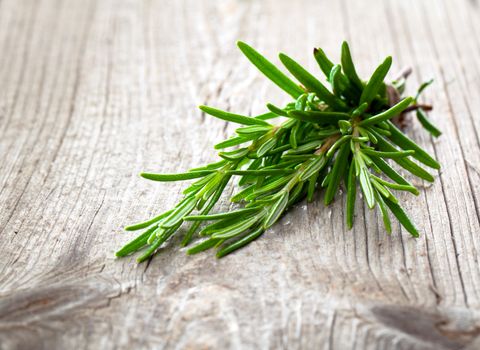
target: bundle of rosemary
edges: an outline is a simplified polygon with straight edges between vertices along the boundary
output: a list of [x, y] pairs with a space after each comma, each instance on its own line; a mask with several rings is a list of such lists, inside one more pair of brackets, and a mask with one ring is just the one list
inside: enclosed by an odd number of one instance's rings
[[[235, 130], [237, 135], [215, 145], [222, 160], [178, 174], [163, 174], [141, 173], [142, 177], [156, 181], [197, 180], [183, 191], [184, 196], [175, 207], [147, 221], [126, 227], [126, 231], [146, 230], [117, 252], [116, 256], [125, 256], [133, 252], [142, 251], [137, 261], [142, 262], [155, 254], [161, 245], [177, 233], [183, 224], [190, 225], [184, 234], [181, 246], [188, 245], [196, 233], [206, 239], [187, 250], [190, 255], [215, 247], [217, 257], [223, 257], [257, 238], [276, 222], [293, 204], [305, 198], [312, 202], [318, 189], [325, 188], [324, 201], [327, 206], [332, 202], [342, 183], [346, 190], [346, 222], [350, 229], [353, 224], [358, 183], [363, 194], [363, 198], [369, 208], [379, 207], [386, 231], [391, 232], [390, 212], [392, 213], [412, 236], [418, 237], [418, 231], [400, 205], [392, 191], [406, 191], [418, 195], [418, 190], [393, 167], [390, 160], [417, 177], [432, 182], [434, 177], [411, 158], [433, 169], [440, 169], [437, 161], [401, 131], [391, 119], [414, 109], [422, 125], [435, 137], [441, 134], [424, 113], [430, 107], [416, 103], [420, 94], [430, 82], [421, 85], [415, 97], [402, 97], [407, 73], [388, 85], [384, 81], [393, 60], [388, 56], [373, 73], [368, 82], [360, 79], [353, 63], [348, 44], [343, 42], [341, 54], [341, 64], [333, 64], [321, 49], [314, 49], [314, 56], [329, 85], [330, 90], [298, 63], [283, 53], [279, 57], [285, 67], [302, 85], [296, 84], [263, 56], [242, 41], [237, 44], [245, 56], [268, 78], [294, 99], [282, 108], [267, 103], [268, 112], [253, 118], [200, 105], [202, 111], [216, 118], [243, 125]], [[229, 199], [239, 204], [238, 208], [222, 213], [211, 213], [230, 180], [238, 176], [241, 189]], [[277, 126], [266, 121], [281, 117], [285, 120]]]

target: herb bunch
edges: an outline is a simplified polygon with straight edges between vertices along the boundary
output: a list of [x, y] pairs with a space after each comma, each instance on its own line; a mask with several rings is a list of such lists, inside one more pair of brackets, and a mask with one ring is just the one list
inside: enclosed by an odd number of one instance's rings
[[[302, 85], [297, 84], [253, 48], [242, 42], [237, 43], [243, 53], [265, 76], [291, 96], [292, 100], [282, 108], [269, 103], [267, 113], [253, 117], [244, 116], [201, 105], [202, 111], [216, 118], [243, 125], [235, 130], [236, 135], [213, 146], [221, 157], [219, 161], [176, 174], [141, 173], [142, 177], [156, 181], [196, 180], [183, 191], [184, 196], [175, 207], [147, 221], [126, 227], [126, 231], [145, 230], [141, 234], [118, 251], [116, 256], [124, 256], [139, 251], [138, 263], [148, 259], [172, 236], [184, 232], [181, 246], [187, 246], [196, 235], [207, 238], [189, 249], [187, 254], [193, 254], [216, 247], [216, 257], [222, 257], [249, 243], [261, 235], [270, 227], [295, 203], [305, 198], [312, 202], [319, 189], [324, 188], [324, 203], [329, 205], [339, 192], [342, 182], [346, 192], [346, 223], [350, 229], [353, 224], [358, 186], [369, 209], [377, 207], [381, 213], [386, 231], [391, 232], [391, 213], [413, 237], [418, 237], [418, 231], [400, 205], [393, 191], [406, 191], [418, 196], [418, 189], [393, 167], [393, 162], [415, 176], [430, 182], [434, 181], [433, 176], [417, 163], [439, 170], [439, 163], [399, 129], [391, 119], [410, 111], [416, 111], [419, 122], [436, 138], [441, 132], [431, 123], [425, 113], [432, 108], [418, 103], [418, 98], [429, 82], [422, 84], [415, 97], [402, 97], [408, 73], [387, 85], [385, 79], [393, 61], [388, 56], [376, 69], [368, 81], [362, 80], [358, 75], [352, 60], [348, 44], [343, 42], [341, 54], [341, 64], [333, 64], [321, 49], [314, 49], [314, 56], [328, 83], [329, 88], [290, 57], [280, 53], [280, 60], [286, 68]], [[210, 213], [232, 178], [238, 178], [240, 190], [229, 199], [238, 205], [234, 209], [219, 213]], [[267, 121], [283, 117], [283, 122], [276, 125]], [[190, 225], [186, 231], [179, 229], [185, 224]]]

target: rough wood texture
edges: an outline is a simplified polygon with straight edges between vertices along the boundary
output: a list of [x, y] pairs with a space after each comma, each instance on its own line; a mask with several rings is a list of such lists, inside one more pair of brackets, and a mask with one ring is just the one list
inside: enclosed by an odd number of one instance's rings
[[[480, 9], [476, 0], [310, 1], [159, 1], [108, 0], [104, 1], [2, 0], [0, 4], [0, 250], [0, 349], [137, 349], [141, 348], [292, 349], [309, 348], [350, 349], [480, 349], [480, 278], [479, 257], [480, 143]], [[213, 159], [211, 145], [228, 134], [232, 128], [219, 121], [202, 117], [195, 105], [205, 103], [242, 112], [262, 112], [264, 102], [282, 103], [287, 98], [245, 61], [234, 42], [242, 38], [270, 57], [283, 50], [316, 70], [310, 50], [319, 45], [338, 59], [341, 40], [349, 39], [363, 76], [367, 76], [386, 54], [394, 55], [394, 71], [411, 64], [415, 71], [410, 87], [429, 77], [437, 79], [425, 98], [436, 106], [432, 116], [445, 134], [435, 142], [415, 123], [410, 132], [419, 143], [435, 154], [444, 166], [433, 186], [423, 186], [420, 197], [405, 196], [407, 208], [424, 234], [416, 241], [397, 226], [391, 236], [384, 234], [379, 216], [361, 207], [353, 231], [345, 231], [340, 198], [328, 209], [321, 202], [296, 208], [262, 238], [228, 258], [218, 261], [208, 253], [187, 257], [170, 243], [151, 263], [136, 265], [131, 258], [115, 260], [112, 252], [133, 236], [121, 233], [121, 227], [170, 207], [179, 196], [182, 184], [154, 184], [137, 177], [139, 170], [176, 171]]]

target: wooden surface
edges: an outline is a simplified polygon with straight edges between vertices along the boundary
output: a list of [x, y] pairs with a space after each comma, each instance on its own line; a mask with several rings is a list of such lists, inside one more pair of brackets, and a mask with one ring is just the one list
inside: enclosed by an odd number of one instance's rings
[[[282, 349], [479, 349], [480, 341], [479, 203], [480, 199], [480, 6], [476, 0], [320, 1], [238, 0], [216, 1], [104, 1], [4, 0], [0, 1], [0, 291], [0, 349]], [[314, 46], [321, 46], [337, 60], [342, 39], [349, 39], [362, 76], [368, 76], [384, 56], [393, 54], [395, 71], [409, 64], [416, 70], [409, 85], [412, 90], [421, 79], [436, 78], [424, 98], [436, 107], [432, 115], [445, 134], [434, 142], [415, 122], [409, 133], [444, 164], [433, 186], [423, 186], [420, 197], [405, 195], [406, 206], [423, 234], [416, 241], [396, 225], [391, 236], [385, 234], [378, 214], [360, 208], [353, 231], [346, 231], [342, 215], [343, 197], [326, 209], [321, 200], [309, 206], [299, 205], [261, 239], [220, 262], [209, 253], [188, 257], [172, 243], [149, 263], [136, 265], [131, 257], [117, 261], [112, 253], [134, 235], [122, 233], [122, 225], [147, 218], [170, 207], [180, 196], [182, 184], [154, 184], [137, 177], [140, 170], [174, 172], [215, 159], [211, 146], [232, 132], [228, 124], [202, 116], [195, 106], [205, 103], [243, 113], [263, 112], [265, 102], [282, 103], [288, 99], [250, 65], [234, 45], [237, 39], [245, 40], [276, 61], [275, 53], [283, 50], [318, 72], [310, 52]]]

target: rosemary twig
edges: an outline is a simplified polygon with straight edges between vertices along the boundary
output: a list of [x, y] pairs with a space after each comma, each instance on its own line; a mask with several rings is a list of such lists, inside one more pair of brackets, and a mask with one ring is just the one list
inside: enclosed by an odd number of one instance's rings
[[[251, 62], [273, 82], [294, 99], [282, 108], [267, 103], [268, 112], [255, 117], [244, 116], [200, 105], [202, 111], [216, 118], [243, 125], [235, 130], [237, 135], [214, 146], [222, 160], [178, 174], [163, 174], [141, 173], [142, 177], [156, 181], [195, 180], [183, 191], [184, 197], [174, 208], [145, 222], [125, 227], [129, 231], [145, 229], [140, 235], [117, 252], [117, 257], [140, 251], [139, 262], [148, 259], [172, 236], [184, 231], [179, 229], [186, 223], [190, 225], [183, 237], [182, 245], [188, 245], [195, 236], [206, 238], [189, 249], [188, 254], [194, 254], [212, 248], [217, 248], [217, 257], [223, 257], [257, 238], [276, 222], [293, 204], [305, 198], [311, 202], [320, 188], [325, 188], [324, 202], [327, 206], [333, 201], [343, 182], [347, 192], [346, 221], [349, 228], [353, 225], [358, 183], [368, 208], [378, 207], [383, 219], [386, 231], [391, 232], [390, 214], [396, 217], [412, 236], [418, 237], [418, 231], [400, 205], [392, 191], [405, 191], [418, 195], [419, 191], [393, 168], [391, 161], [417, 177], [432, 182], [434, 177], [410, 158], [434, 169], [440, 169], [438, 162], [392, 123], [392, 118], [409, 111], [416, 111], [420, 122], [434, 137], [441, 134], [426, 116], [431, 106], [418, 103], [419, 96], [431, 81], [421, 85], [415, 97], [401, 97], [410, 71], [406, 71], [395, 81], [390, 84], [384, 82], [393, 60], [388, 56], [366, 82], [358, 76], [347, 42], [342, 45], [341, 64], [334, 65], [321, 49], [314, 49], [314, 56], [330, 85], [330, 89], [293, 59], [280, 53], [280, 59], [287, 69], [302, 85], [298, 85], [246, 43], [238, 42], [239, 48]], [[229, 199], [240, 205], [232, 211], [210, 214], [232, 178], [238, 178], [240, 190]], [[274, 125], [267, 121], [279, 117], [285, 118], [280, 124]]]

